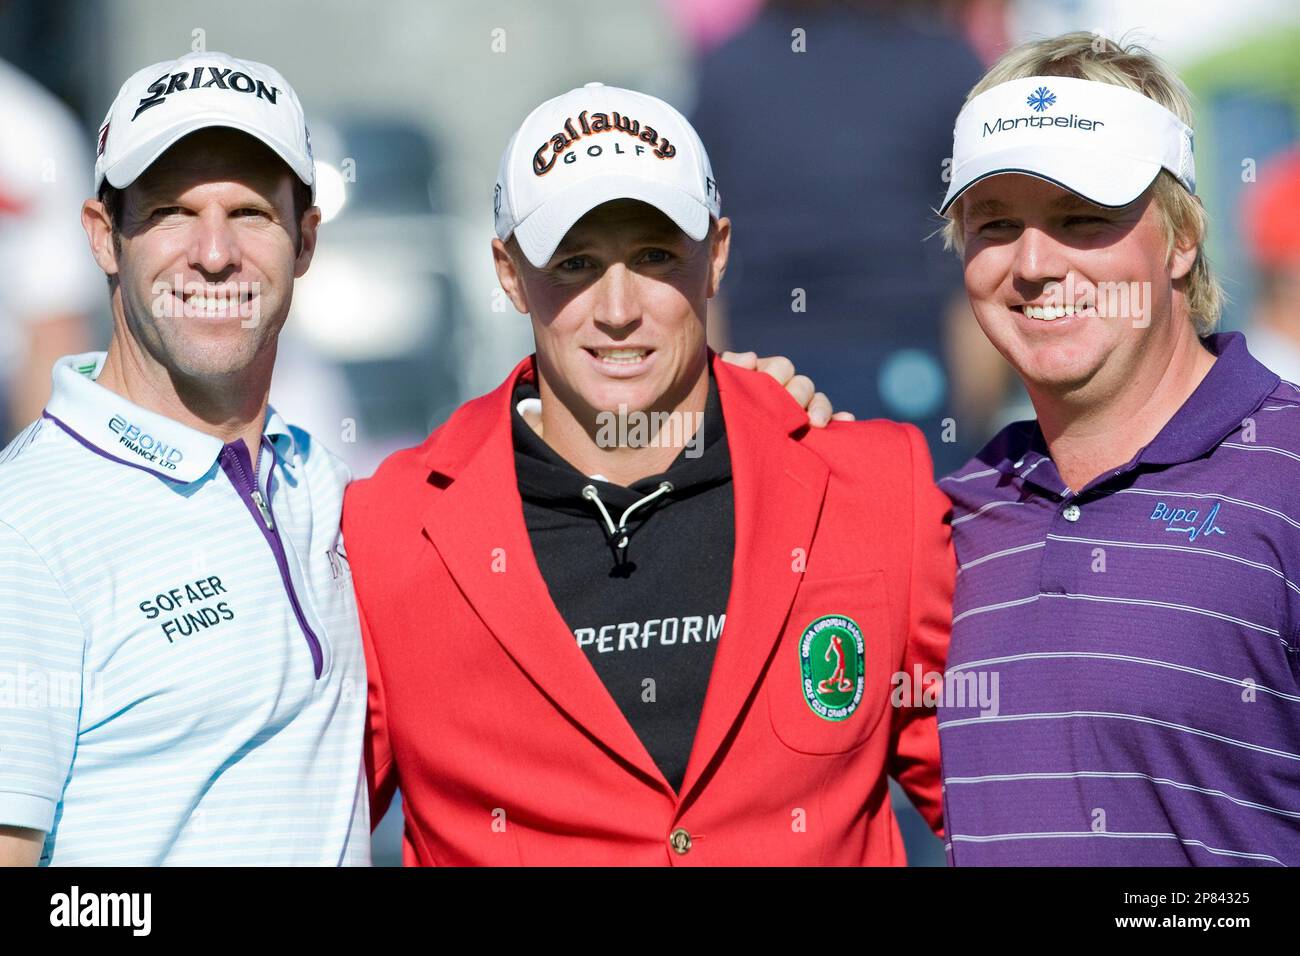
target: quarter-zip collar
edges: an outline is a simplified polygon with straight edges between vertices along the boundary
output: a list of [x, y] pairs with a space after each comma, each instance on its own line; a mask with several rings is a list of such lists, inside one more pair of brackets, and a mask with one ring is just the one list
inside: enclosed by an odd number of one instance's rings
[[[225, 473], [270, 548], [291, 606], [308, 644], [317, 680], [323, 675], [324, 655], [320, 639], [310, 625], [294, 584], [287, 551], [274, 517], [272, 502], [276, 481], [276, 466], [293, 471], [296, 453], [294, 435], [279, 414], [268, 405], [258, 451], [265, 447], [273, 452], [268, 467], [262, 468], [241, 437], [230, 444], [128, 401], [95, 381], [102, 370], [107, 353], [96, 352], [64, 357], [54, 366], [52, 398], [43, 414], [90, 451], [119, 464], [144, 470], [176, 484], [192, 484], [215, 476], [218, 469]], [[265, 470], [265, 484], [259, 475]]]
[[[43, 414], [86, 447], [105, 458], [146, 470], [170, 481], [189, 484], [211, 475], [224, 446], [222, 440], [130, 402], [95, 381], [103, 368], [106, 352], [92, 352], [60, 358], [55, 364], [52, 379], [52, 397]], [[263, 430], [282, 465], [290, 464], [294, 456], [294, 438], [286, 423], [272, 407], [268, 406]]]
[[[270, 547], [292, 608], [308, 644], [312, 657], [315, 676], [319, 679], [322, 674], [324, 659], [323, 648], [318, 636], [312, 628], [294, 587], [287, 554], [272, 511], [272, 498], [276, 482], [274, 456], [270, 462], [264, 492], [257, 476], [257, 466], [242, 438], [225, 445], [220, 451], [219, 462]], [[264, 438], [263, 442], [269, 445], [269, 440]]]

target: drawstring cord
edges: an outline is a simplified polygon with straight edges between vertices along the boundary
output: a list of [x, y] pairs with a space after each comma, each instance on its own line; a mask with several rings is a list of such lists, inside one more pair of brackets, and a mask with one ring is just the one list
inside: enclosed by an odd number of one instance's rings
[[634, 511], [673, 490], [672, 482], [661, 481], [655, 491], [636, 501], [624, 511], [619, 522], [616, 526], [599, 495], [597, 488], [591, 484], [584, 486], [581, 493], [583, 498], [594, 502], [605, 522], [611, 540], [618, 538], [615, 545], [618, 551], [618, 561], [623, 564], [630, 533], [627, 527], [627, 521]]

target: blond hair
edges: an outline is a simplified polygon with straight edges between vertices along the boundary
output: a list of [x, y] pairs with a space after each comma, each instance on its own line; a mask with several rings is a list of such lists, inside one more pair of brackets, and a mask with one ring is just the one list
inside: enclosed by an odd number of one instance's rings
[[[1194, 126], [1191, 96], [1185, 85], [1163, 61], [1135, 43], [1118, 43], [1094, 33], [1075, 32], [1023, 44], [1006, 53], [970, 91], [966, 102], [997, 85], [1015, 79], [1036, 76], [1061, 76], [1114, 84], [1143, 94], [1171, 111], [1190, 127]], [[1203, 206], [1166, 170], [1161, 170], [1150, 188], [1167, 242], [1167, 256], [1172, 254], [1177, 241], [1183, 237], [1196, 240], [1197, 255], [1186, 281], [1187, 306], [1198, 334], [1208, 334], [1218, 325], [1224, 294], [1212, 272], [1204, 249], [1209, 223]], [[964, 251], [962, 203], [960, 199], [950, 207], [942, 233], [946, 248]]]

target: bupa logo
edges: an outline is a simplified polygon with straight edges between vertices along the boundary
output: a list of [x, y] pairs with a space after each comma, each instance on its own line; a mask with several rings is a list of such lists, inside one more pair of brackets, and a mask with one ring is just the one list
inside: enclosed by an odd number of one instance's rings
[[183, 454], [178, 447], [167, 445], [128, 421], [120, 415], [113, 415], [108, 424], [109, 429], [118, 436], [118, 442], [139, 456], [168, 470], [175, 470], [177, 465], [183, 458]]
[[1045, 86], [1040, 86], [1027, 98], [1027, 104], [1038, 113], [1043, 112], [1056, 103], [1056, 95]]
[[1195, 541], [1199, 538], [1215, 534], [1225, 535], [1226, 532], [1214, 522], [1220, 511], [1221, 504], [1216, 502], [1202, 519], [1199, 509], [1190, 509], [1170, 506], [1162, 502], [1158, 502], [1148, 520], [1160, 521], [1165, 524], [1165, 531], [1188, 535], [1189, 542]]
[[190, 72], [164, 74], [146, 88], [151, 95], [141, 99], [132, 117], [132, 122], [143, 112], [164, 102], [166, 97], [179, 92], [213, 88], [254, 95], [275, 105], [280, 91], [277, 87], [268, 87], [262, 80], [253, 78], [232, 68], [222, 69], [212, 66], [197, 66]]

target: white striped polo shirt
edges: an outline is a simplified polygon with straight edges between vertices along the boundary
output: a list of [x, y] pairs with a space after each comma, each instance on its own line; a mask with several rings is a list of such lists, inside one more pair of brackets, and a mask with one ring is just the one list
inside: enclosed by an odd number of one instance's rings
[[362, 757], [366, 683], [356, 607], [338, 524], [348, 472], [344, 464], [269, 407], [263, 437], [255, 453], [146, 410], [95, 383], [106, 355], [90, 352], [55, 363], [53, 396], [44, 415], [0, 453], [0, 823], [45, 830], [42, 863], [94, 865], [363, 865], [369, 862], [368, 807]]

